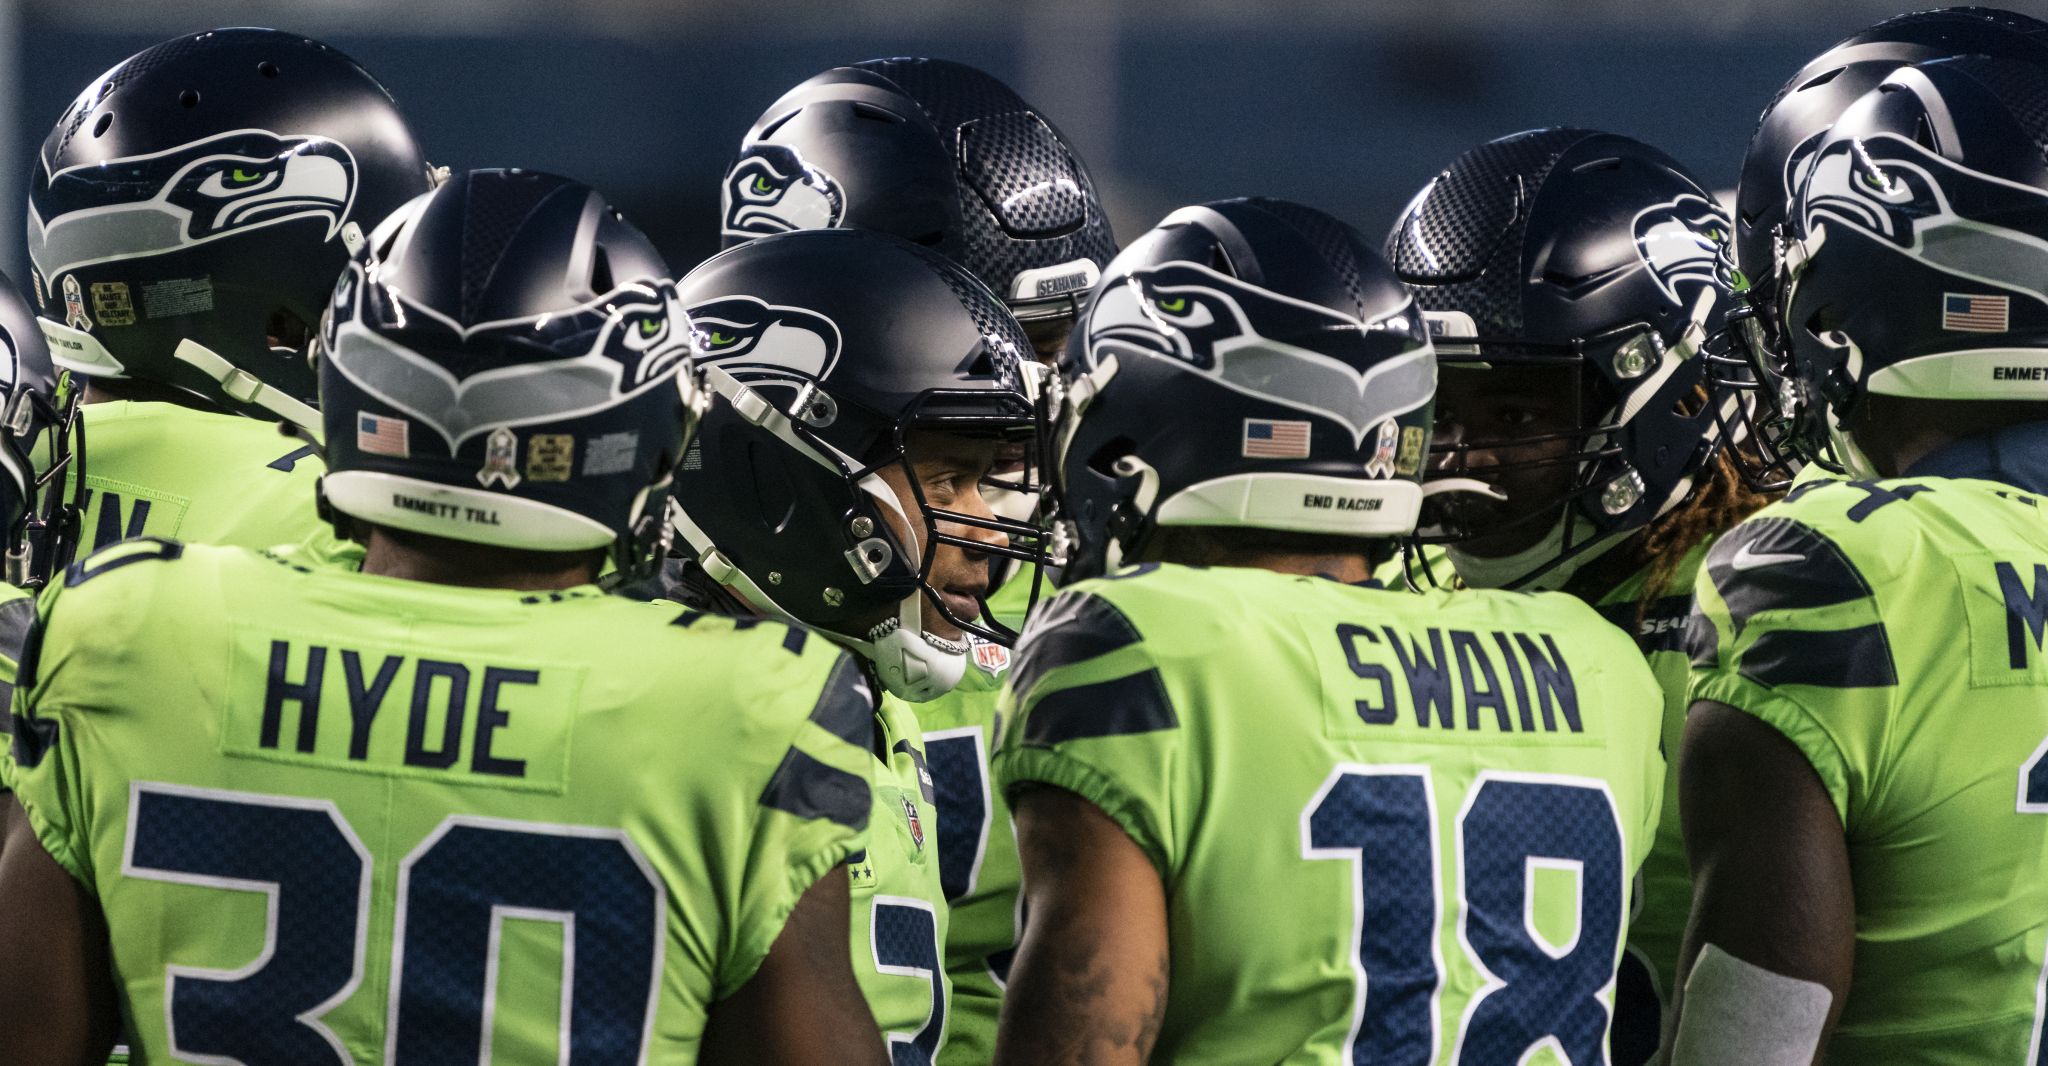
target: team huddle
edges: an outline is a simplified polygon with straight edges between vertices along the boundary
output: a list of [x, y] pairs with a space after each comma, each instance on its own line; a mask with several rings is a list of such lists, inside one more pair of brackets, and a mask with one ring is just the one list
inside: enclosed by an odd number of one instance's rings
[[538, 171], [437, 169], [379, 82], [331, 46], [274, 30], [216, 29], [150, 47], [84, 87], [32, 161], [26, 294], [0, 284], [7, 399], [0, 413], [0, 644], [11, 703], [0, 770], [0, 1059], [10, 1064], [889, 1063], [2042, 1064], [2048, 1051], [2048, 24], [1992, 8], [1953, 8], [1886, 19], [1813, 59], [1764, 109], [1731, 211], [1671, 156], [1616, 133], [1551, 127], [1498, 138], [1448, 161], [1377, 240], [1313, 206], [1257, 196], [1186, 206], [1120, 246], [1084, 163], [1045, 116], [979, 69], [915, 57], [842, 65], [790, 89], [747, 132], [722, 184], [724, 252], [679, 271], [594, 188]]

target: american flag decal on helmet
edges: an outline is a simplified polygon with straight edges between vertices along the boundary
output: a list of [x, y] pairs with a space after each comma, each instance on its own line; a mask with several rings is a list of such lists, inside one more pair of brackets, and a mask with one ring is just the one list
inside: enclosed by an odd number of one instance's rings
[[2009, 324], [2009, 296], [1972, 294], [1943, 293], [1942, 327], [1946, 330], [1965, 332], [2007, 332]]
[[1311, 424], [1306, 421], [1251, 419], [1244, 419], [1242, 455], [1248, 458], [1305, 458], [1309, 456]]

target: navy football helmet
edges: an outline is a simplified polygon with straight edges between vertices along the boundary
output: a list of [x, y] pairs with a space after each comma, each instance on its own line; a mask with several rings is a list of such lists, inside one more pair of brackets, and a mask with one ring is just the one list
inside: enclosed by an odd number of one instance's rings
[[31, 173], [27, 230], [37, 301], [58, 367], [88, 376], [137, 378], [174, 386], [222, 410], [314, 425], [315, 376], [302, 349], [349, 254], [383, 217], [430, 187], [430, 172], [406, 123], [385, 89], [353, 60], [321, 42], [271, 30], [238, 28], [181, 36], [139, 53], [95, 79], [64, 113], [43, 143]]
[[662, 547], [667, 487], [697, 409], [689, 324], [653, 245], [589, 187], [565, 178], [519, 170], [483, 170], [460, 175], [388, 217], [335, 285], [313, 349], [321, 378], [327, 472], [321, 482], [323, 506], [345, 536], [350, 519], [446, 538], [535, 551], [572, 552], [612, 547], [615, 566], [633, 574]]
[[[709, 587], [695, 590], [721, 605], [769, 615], [823, 631], [868, 659], [889, 691], [918, 702], [950, 691], [964, 673], [967, 645], [927, 631], [921, 605], [927, 597], [962, 632], [1004, 643], [1015, 635], [994, 622], [983, 593], [979, 618], [952, 607], [930, 579], [938, 545], [960, 548], [973, 560], [997, 557], [1049, 564], [1045, 531], [1032, 523], [951, 510], [926, 495], [911, 467], [908, 437], [923, 430], [1023, 443], [1033, 440], [1042, 421], [1022, 373], [1031, 348], [1014, 318], [987, 288], [949, 260], [896, 237], [858, 230], [802, 231], [743, 243], [703, 263], [678, 284], [696, 329], [709, 407], [678, 473], [673, 516], [680, 545]], [[883, 473], [893, 468], [907, 475], [922, 513], [907, 514]]]
[[0, 412], [0, 527], [5, 533], [6, 582], [25, 588], [40, 588], [56, 570], [68, 564], [75, 548], [84, 494], [82, 427], [77, 411], [78, 397], [73, 381], [57, 374], [35, 314], [11, 281], [0, 275]]
[[1007, 86], [979, 69], [942, 60], [893, 57], [828, 70], [789, 91], [757, 120], [723, 181], [723, 232], [727, 247], [750, 238], [798, 229], [859, 228], [895, 234], [953, 258], [999, 294], [1033, 337], [1063, 333], [1116, 248], [1098, 193], [1081, 159], [1057, 130]]
[[1735, 257], [1744, 299], [1734, 316], [1746, 351], [1721, 352], [1710, 359], [1710, 367], [1729, 387], [1760, 388], [1759, 402], [1744, 409], [1755, 413], [1757, 424], [1740, 430], [1753, 445], [1731, 451], [1747, 481], [1758, 489], [1782, 488], [1801, 461], [1810, 459], [1830, 462], [1825, 454], [1804, 455], [1787, 443], [1801, 436], [1810, 445], [1820, 438], [1796, 430], [1794, 424], [1817, 417], [1798, 380], [1786, 376], [1788, 343], [1777, 327], [1781, 316], [1778, 254], [1786, 235], [1787, 208], [1811, 168], [1823, 137], [1845, 109], [1899, 68], [1964, 53], [2048, 58], [2048, 23], [2009, 11], [1977, 7], [1955, 7], [1893, 16], [1839, 42], [1806, 65], [1782, 86], [1762, 113], [1744, 159], [1736, 199]]
[[[1433, 476], [1487, 480], [1524, 468], [1548, 467], [1562, 475], [1553, 498], [1519, 501], [1509, 510], [1479, 491], [1448, 493], [1433, 503], [1424, 536], [1449, 543], [1453, 561], [1468, 582], [1491, 587], [1556, 586], [1588, 558], [1681, 503], [1723, 440], [1719, 425], [1743, 396], [1708, 392], [1703, 350], [1723, 334], [1731, 301], [1730, 221], [1711, 193], [1668, 155], [1628, 137], [1580, 129], [1546, 129], [1505, 136], [1464, 153], [1418, 194], [1389, 235], [1386, 254], [1429, 320], [1441, 366], [1481, 369], [1552, 366], [1570, 374], [1558, 380], [1575, 393], [1576, 425], [1538, 435], [1470, 425], [1440, 397]], [[1483, 557], [1469, 548], [1475, 537], [1498, 537], [1503, 529], [1519, 529], [1527, 546]], [[1473, 458], [1512, 450], [1535, 456], [1477, 465]]]
[[1059, 430], [1049, 459], [1072, 544], [1065, 581], [1100, 575], [1142, 555], [1161, 526], [1223, 526], [1360, 539], [1405, 537], [1419, 513], [1436, 369], [1428, 334], [1409, 294], [1367, 242], [1349, 226], [1319, 211], [1288, 201], [1252, 198], [1190, 206], [1174, 212], [1113, 260], [1068, 344]]
[[1843, 113], [1820, 144], [1791, 209], [1781, 261], [1780, 327], [1791, 351], [1783, 370], [1819, 401], [1797, 426], [1799, 446], [1812, 454], [1827, 446], [1850, 474], [1876, 476], [1844, 428], [1870, 394], [1944, 400], [2048, 400], [2048, 209], [2048, 62], [1970, 55], [1900, 67]]

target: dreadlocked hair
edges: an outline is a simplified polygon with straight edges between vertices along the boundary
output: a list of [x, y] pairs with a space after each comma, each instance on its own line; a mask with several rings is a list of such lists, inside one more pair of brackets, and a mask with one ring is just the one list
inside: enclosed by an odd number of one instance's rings
[[1648, 560], [1648, 573], [1638, 597], [1636, 613], [1639, 624], [1643, 620], [1652, 601], [1658, 598], [1687, 556], [1704, 541], [1729, 530], [1782, 495], [1778, 493], [1759, 493], [1747, 487], [1728, 452], [1719, 453], [1704, 473], [1704, 478], [1687, 501], [1647, 526], [1637, 551]]

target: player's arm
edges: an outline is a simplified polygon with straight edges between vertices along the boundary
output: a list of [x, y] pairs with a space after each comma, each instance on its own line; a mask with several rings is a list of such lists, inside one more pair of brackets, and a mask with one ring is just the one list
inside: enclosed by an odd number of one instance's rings
[[1013, 795], [1013, 814], [1023, 872], [1024, 927], [1002, 1009], [995, 1061], [1000, 1066], [1085, 1063], [1097, 1066], [1145, 1063], [1152, 1051], [1166, 1007], [1169, 972], [1169, 943], [1165, 896], [1157, 871], [1140, 847], [1101, 809], [1074, 793], [1050, 787], [1027, 787]]
[[1678, 770], [1683, 830], [1695, 886], [1693, 910], [1674, 988], [1674, 1027], [1666, 1042], [1673, 1066], [1740, 1062], [1764, 1066], [1787, 1066], [1818, 1061], [1849, 987], [1854, 949], [1854, 899], [1843, 825], [1818, 774], [1796, 746], [1770, 725], [1723, 703], [1697, 700], [1690, 708]]
[[698, 1059], [708, 1066], [759, 1063], [887, 1065], [886, 1046], [853, 975], [848, 939], [851, 921], [849, 880], [845, 865], [836, 866], [800, 897], [785, 926], [755, 974], [733, 994], [712, 1005]]
[[75, 1066], [104, 1063], [115, 1042], [119, 1016], [109, 954], [108, 933], [97, 901], [45, 851], [16, 798], [1, 793], [5, 801], [0, 810], [0, 901], [0, 985], [0, 1060], [15, 1066]]

